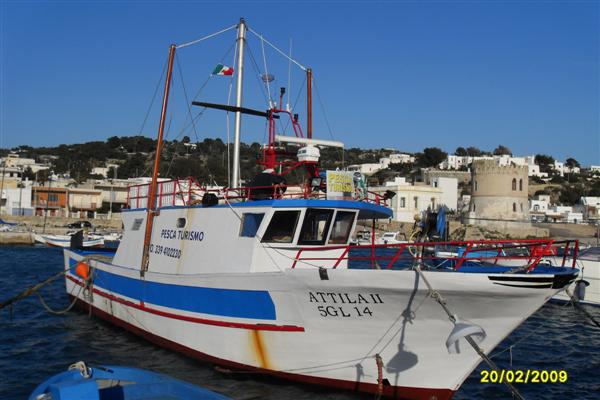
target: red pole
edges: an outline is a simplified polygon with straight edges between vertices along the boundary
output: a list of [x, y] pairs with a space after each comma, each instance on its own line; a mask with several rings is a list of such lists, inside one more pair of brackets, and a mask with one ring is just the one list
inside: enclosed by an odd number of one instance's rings
[[312, 69], [308, 68], [306, 72], [307, 74], [307, 138], [312, 138]]
[[149, 248], [152, 235], [153, 221], [156, 214], [155, 206], [156, 196], [157, 182], [160, 163], [160, 159], [163, 143], [163, 138], [171, 80], [176, 46], [172, 44], [169, 50], [168, 68], [164, 91], [161, 115], [160, 119], [153, 171], [152, 180], [149, 188], [147, 210], [147, 216], [141, 267], [140, 275], [143, 277], [148, 268], [149, 260]]

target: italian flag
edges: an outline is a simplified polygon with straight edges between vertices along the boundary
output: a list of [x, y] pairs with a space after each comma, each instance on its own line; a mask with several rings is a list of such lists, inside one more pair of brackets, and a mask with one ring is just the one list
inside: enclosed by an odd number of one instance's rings
[[228, 76], [232, 75], [234, 71], [232, 67], [229, 67], [222, 64], [218, 64], [215, 68], [212, 73], [212, 75], [217, 75]]

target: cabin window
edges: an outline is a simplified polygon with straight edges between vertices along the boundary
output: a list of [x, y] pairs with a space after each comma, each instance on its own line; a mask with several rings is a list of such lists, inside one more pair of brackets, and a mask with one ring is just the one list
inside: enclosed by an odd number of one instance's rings
[[327, 233], [333, 214], [333, 210], [329, 209], [308, 209], [306, 212], [299, 239], [298, 244], [324, 245]]
[[177, 228], [183, 228], [185, 227], [187, 222], [186, 219], [187, 218], [177, 218], [176, 225]]
[[263, 234], [262, 242], [290, 243], [293, 241], [295, 229], [300, 215], [300, 211], [276, 211], [273, 215], [264, 235]]
[[337, 211], [328, 244], [346, 244], [354, 221], [355, 212], [343, 211]]
[[242, 218], [239, 236], [244, 237], [255, 237], [257, 232], [264, 217], [264, 213], [243, 213]]

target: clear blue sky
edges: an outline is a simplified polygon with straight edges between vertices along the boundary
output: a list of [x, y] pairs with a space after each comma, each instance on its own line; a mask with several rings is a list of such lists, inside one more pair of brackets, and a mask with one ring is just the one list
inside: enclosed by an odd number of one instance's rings
[[[563, 160], [572, 156], [584, 164], [600, 164], [599, 91], [600, 12], [599, 1], [421, 1], [417, 2], [319, 1], [234, 1], [195, 2], [187, 1], [1, 1], [1, 110], [0, 121], [2, 148], [25, 144], [35, 146], [82, 142], [138, 134], [172, 42], [182, 43], [235, 24], [242, 15], [251, 27], [288, 52], [291, 37], [293, 56], [314, 69], [317, 88], [334, 138], [363, 148], [390, 147], [411, 152], [436, 145], [451, 153], [459, 146], [476, 146], [489, 151], [503, 143], [519, 155], [546, 153]], [[226, 64], [233, 64], [233, 52], [227, 53], [235, 38], [233, 30], [214, 40], [178, 52], [188, 98], [193, 96], [223, 55]], [[191, 138], [226, 137], [224, 114], [216, 111], [206, 112], [193, 131], [183, 131], [186, 115], [185, 98], [176, 68], [171, 139], [187, 133]], [[211, 78], [199, 97], [200, 101], [227, 102], [228, 77]], [[264, 55], [277, 79], [275, 86], [288, 85], [288, 64], [269, 49]], [[264, 121], [244, 119], [243, 141], [265, 141]], [[315, 137], [332, 138], [315, 96]], [[247, 60], [245, 93], [260, 93], [258, 73]], [[251, 36], [251, 52], [259, 68], [263, 70], [261, 43]], [[158, 100], [142, 133], [155, 137]], [[301, 87], [303, 75], [295, 68], [292, 74], [292, 101]], [[250, 95], [244, 105], [265, 110], [264, 96]], [[295, 110], [304, 121], [305, 107], [300, 103]]]

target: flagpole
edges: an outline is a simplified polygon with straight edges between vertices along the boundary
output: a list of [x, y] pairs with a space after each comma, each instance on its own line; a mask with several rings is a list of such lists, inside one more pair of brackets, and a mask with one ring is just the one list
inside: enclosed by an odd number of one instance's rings
[[[238, 36], [237, 40], [238, 44], [237, 76], [236, 89], [236, 106], [241, 108], [242, 104], [243, 63], [244, 57], [244, 48], [246, 31], [246, 27], [244, 19], [240, 17], [240, 22], [238, 26]], [[235, 115], [234, 136], [234, 144], [232, 174], [232, 185], [237, 188], [241, 186], [240, 179], [240, 144], [241, 122], [241, 112], [236, 111]]]

